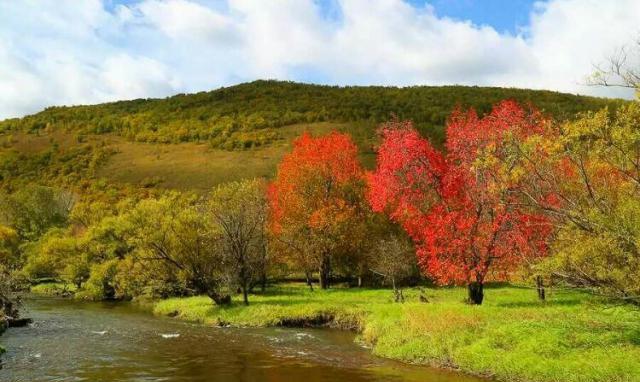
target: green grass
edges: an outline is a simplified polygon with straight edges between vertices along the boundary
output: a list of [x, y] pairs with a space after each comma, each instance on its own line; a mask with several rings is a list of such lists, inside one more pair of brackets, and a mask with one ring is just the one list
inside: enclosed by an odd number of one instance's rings
[[293, 321], [312, 321], [318, 318], [333, 317], [332, 326], [358, 329], [360, 341], [370, 346], [376, 355], [408, 362], [458, 368], [465, 372], [493, 376], [501, 380], [554, 381], [640, 381], [640, 311], [628, 306], [613, 306], [591, 296], [577, 292], [551, 291], [547, 302], [538, 302], [533, 290], [511, 286], [488, 288], [484, 304], [480, 307], [462, 304], [466, 291], [461, 288], [427, 289], [428, 303], [419, 303], [417, 290], [407, 290], [408, 303], [400, 304], [392, 303], [391, 291], [385, 290], [351, 289], [318, 290], [311, 292], [302, 286], [286, 285], [272, 288], [264, 295], [251, 295], [248, 308], [236, 302], [229, 308], [214, 307], [207, 297], [176, 298], [159, 301], [155, 304], [154, 313], [162, 315], [176, 315], [180, 318], [214, 325], [229, 324], [236, 326], [274, 326]]
[[55, 282], [48, 282], [46, 283], [42, 283], [35, 285], [31, 286], [30, 292], [34, 294], [50, 296], [60, 295], [64, 292], [68, 292], [75, 293], [76, 289], [75, 285], [67, 283]]

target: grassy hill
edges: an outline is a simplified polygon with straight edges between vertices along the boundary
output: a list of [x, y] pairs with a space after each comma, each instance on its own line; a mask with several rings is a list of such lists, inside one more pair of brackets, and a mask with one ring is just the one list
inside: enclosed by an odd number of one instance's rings
[[422, 133], [438, 142], [442, 142], [445, 119], [456, 106], [473, 107], [481, 113], [487, 112], [493, 104], [503, 99], [514, 99], [523, 103], [530, 103], [557, 119], [572, 118], [576, 113], [608, 107], [614, 109], [625, 101], [572, 95], [554, 92], [519, 89], [455, 86], [433, 87], [334, 87], [274, 81], [256, 81], [227, 88], [187, 95], [183, 94], [163, 99], [143, 99], [84, 106], [52, 107], [30, 116], [0, 122], [0, 188], [10, 188], [31, 181], [57, 184], [74, 185], [91, 180], [101, 180], [110, 184], [131, 184], [135, 186], [203, 190], [223, 181], [255, 176], [269, 176], [274, 173], [277, 162], [288, 149], [293, 138], [306, 130], [316, 133], [338, 130], [350, 133], [359, 145], [365, 165], [372, 166], [376, 125], [394, 117], [413, 120]]

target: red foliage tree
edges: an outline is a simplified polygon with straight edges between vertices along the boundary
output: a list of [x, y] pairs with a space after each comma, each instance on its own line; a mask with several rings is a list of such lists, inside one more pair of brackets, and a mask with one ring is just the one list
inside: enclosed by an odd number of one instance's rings
[[364, 173], [358, 161], [356, 147], [348, 135], [334, 132], [326, 136], [314, 137], [306, 133], [294, 141], [293, 151], [285, 156], [279, 166], [276, 178], [269, 188], [269, 197], [271, 209], [271, 227], [274, 235], [292, 255], [290, 257], [309, 274], [315, 269], [319, 271], [321, 288], [328, 288], [331, 271], [331, 257], [341, 246], [348, 245], [356, 232], [361, 232], [356, 227], [362, 220], [360, 214], [364, 198]]
[[508, 151], [510, 141], [522, 139], [541, 130], [546, 120], [535, 110], [526, 111], [514, 102], [506, 101], [495, 106], [491, 113], [480, 119], [473, 110], [467, 112], [455, 111], [447, 122], [446, 155], [437, 150], [413, 128], [410, 122], [395, 122], [384, 125], [381, 131], [382, 142], [378, 152], [377, 169], [368, 176], [369, 186], [368, 199], [374, 211], [384, 211], [394, 220], [401, 224], [416, 244], [418, 260], [422, 269], [441, 284], [467, 284], [470, 303], [481, 304], [483, 299], [483, 284], [489, 278], [496, 280], [505, 279], [510, 271], [525, 259], [544, 255], [547, 249], [547, 238], [551, 231], [551, 226], [544, 216], [535, 214], [519, 203], [520, 176], [516, 173], [519, 167], [508, 162], [512, 155]]

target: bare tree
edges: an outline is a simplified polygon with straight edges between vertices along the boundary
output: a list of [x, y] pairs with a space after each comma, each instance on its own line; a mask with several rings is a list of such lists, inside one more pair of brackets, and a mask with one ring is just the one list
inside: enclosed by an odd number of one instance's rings
[[415, 255], [415, 251], [408, 238], [396, 235], [380, 240], [376, 252], [372, 261], [372, 266], [371, 271], [383, 277], [391, 283], [395, 302], [404, 302], [404, 298], [402, 290], [399, 286], [399, 282], [417, 272], [417, 264]]
[[215, 189], [211, 195], [208, 204], [210, 214], [213, 224], [218, 226], [221, 234], [223, 249], [242, 292], [244, 304], [248, 306], [248, 292], [254, 282], [263, 281], [266, 277], [267, 256], [265, 235], [267, 208], [264, 183], [255, 179], [250, 181], [233, 182], [222, 185]]
[[591, 76], [587, 80], [588, 84], [597, 86], [618, 87], [636, 89], [640, 89], [640, 36], [632, 43], [618, 48], [605, 62], [595, 65], [595, 69]]

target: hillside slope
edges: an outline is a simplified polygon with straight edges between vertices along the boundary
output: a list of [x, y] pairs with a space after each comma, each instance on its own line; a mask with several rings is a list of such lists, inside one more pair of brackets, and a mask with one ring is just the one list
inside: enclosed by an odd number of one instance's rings
[[519, 89], [453, 86], [435, 87], [334, 87], [274, 81], [257, 81], [207, 92], [156, 99], [122, 101], [97, 105], [48, 108], [34, 115], [0, 122], [0, 187], [34, 181], [59, 184], [74, 184], [92, 179], [103, 179], [108, 183], [117, 183], [185, 189], [203, 190], [223, 181], [253, 176], [269, 176], [295, 136], [307, 129], [317, 134], [335, 129], [350, 133], [359, 145], [365, 165], [372, 166], [376, 125], [391, 118], [412, 119], [424, 135], [441, 142], [446, 118], [456, 106], [473, 107], [481, 113], [488, 111], [493, 104], [505, 98], [532, 104], [555, 118], [567, 119], [580, 112], [608, 107], [614, 109], [625, 101], [572, 95], [554, 92]]

